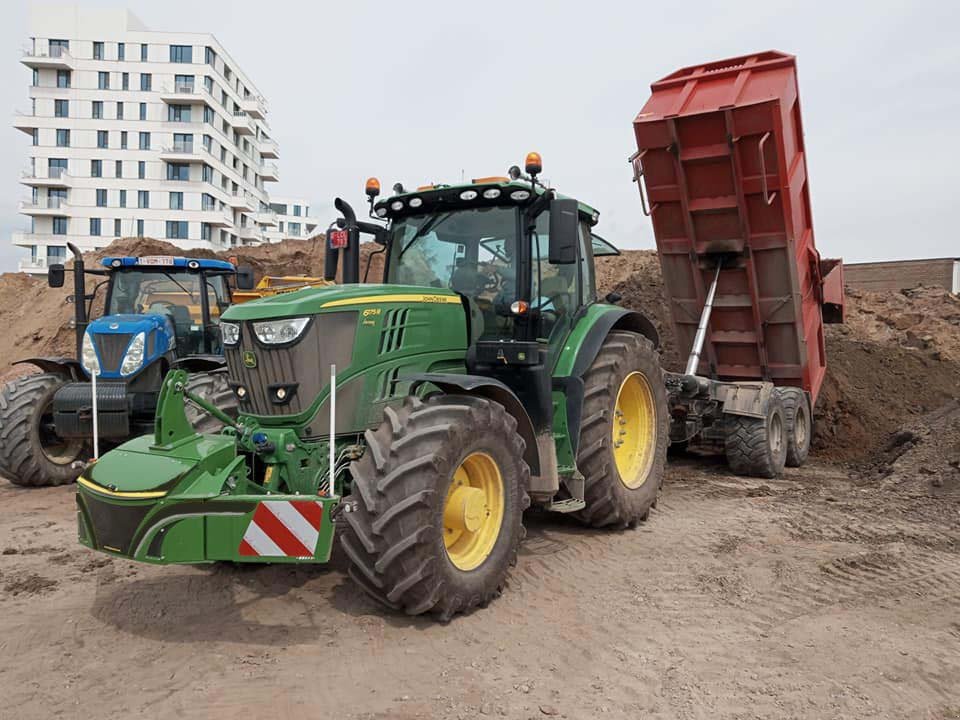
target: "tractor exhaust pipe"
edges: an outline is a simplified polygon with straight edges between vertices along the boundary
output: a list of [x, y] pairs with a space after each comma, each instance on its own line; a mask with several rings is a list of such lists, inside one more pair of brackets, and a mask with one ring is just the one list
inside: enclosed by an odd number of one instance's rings
[[88, 323], [85, 280], [85, 266], [82, 253], [74, 244], [68, 242], [67, 246], [75, 258], [73, 271], [74, 283], [75, 328], [76, 334], [77, 358], [82, 358], [82, 349], [83, 339]]
[[722, 267], [722, 262], [718, 262], [715, 275], [709, 289], [688, 360], [685, 371], [685, 375], [694, 377], [697, 373], [701, 356], [714, 301], [719, 278]]

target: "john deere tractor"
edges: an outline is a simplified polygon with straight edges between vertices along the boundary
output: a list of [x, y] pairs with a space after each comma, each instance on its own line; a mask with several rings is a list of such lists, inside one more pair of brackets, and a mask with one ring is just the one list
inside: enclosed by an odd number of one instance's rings
[[[371, 179], [367, 189], [374, 221], [358, 221], [349, 205], [338, 199], [340, 229], [328, 233], [330, 278], [342, 252], [344, 283], [232, 306], [221, 322], [230, 386], [240, 407], [235, 421], [191, 391], [187, 373], [176, 369], [164, 380], [153, 434], [127, 442], [86, 469], [77, 486], [80, 542], [103, 552], [152, 563], [252, 562], [321, 563], [328, 560], [337, 535], [355, 581], [379, 602], [410, 614], [433, 613], [444, 618], [487, 602], [500, 591], [524, 533], [521, 516], [531, 503], [547, 511], [571, 513], [589, 526], [623, 528], [645, 520], [661, 486], [668, 438], [666, 400], [654, 326], [642, 315], [595, 299], [594, 258], [619, 252], [592, 232], [599, 213], [540, 184], [540, 156], [529, 155], [525, 175], [515, 166], [508, 177], [482, 177], [464, 185], [428, 185], [378, 201], [379, 183]], [[357, 284], [359, 234], [368, 233], [386, 252], [385, 284]], [[201, 407], [228, 426], [218, 435], [198, 434], [187, 420], [185, 406]]]
[[[50, 287], [63, 287], [66, 272], [73, 272], [74, 292], [69, 298], [75, 309], [77, 357], [32, 357], [13, 364], [34, 364], [41, 372], [8, 382], [0, 391], [0, 475], [16, 484], [27, 486], [57, 485], [73, 481], [81, 472], [83, 463], [93, 455], [93, 379], [97, 380], [98, 441], [105, 448], [152, 430], [158, 393], [167, 371], [175, 366], [192, 369], [191, 391], [223, 405], [226, 411], [235, 415], [235, 402], [227, 384], [219, 330], [220, 313], [231, 303], [231, 277], [243, 288], [253, 287], [252, 272], [225, 261], [164, 256], [104, 258], [100, 269], [86, 268], [80, 250], [69, 244], [76, 261], [68, 271], [61, 265], [51, 265], [47, 273]], [[191, 409], [191, 416], [200, 429], [213, 433], [223, 424], [207, 413]], [[97, 291], [105, 285], [104, 315], [90, 322], [89, 317]], [[90, 294], [85, 286], [87, 275], [102, 278]]]

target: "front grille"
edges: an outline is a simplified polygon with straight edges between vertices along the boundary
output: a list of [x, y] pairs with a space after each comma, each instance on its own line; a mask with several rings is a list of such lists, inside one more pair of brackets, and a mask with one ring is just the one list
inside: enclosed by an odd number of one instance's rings
[[[290, 346], [274, 347], [263, 345], [256, 340], [251, 322], [242, 323], [240, 344], [226, 348], [225, 353], [231, 384], [246, 388], [246, 395], [240, 402], [240, 412], [264, 416], [299, 414], [308, 408], [329, 383], [330, 365], [336, 364], [339, 372], [346, 370], [351, 360], [358, 319], [356, 310], [316, 315], [301, 337]], [[269, 387], [281, 385], [288, 386], [296, 385], [296, 392], [286, 404], [275, 404], [271, 399]], [[244, 353], [252, 353], [256, 363], [255, 367], [248, 367], [244, 362]]]
[[133, 335], [129, 333], [95, 333], [93, 337], [100, 362], [102, 372], [117, 372], [124, 356], [125, 351]]

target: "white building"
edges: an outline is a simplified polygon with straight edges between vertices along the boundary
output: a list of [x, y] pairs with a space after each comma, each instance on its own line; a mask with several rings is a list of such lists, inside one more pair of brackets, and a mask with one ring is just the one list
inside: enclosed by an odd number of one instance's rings
[[30, 190], [20, 209], [28, 219], [26, 231], [14, 234], [13, 243], [31, 249], [30, 259], [21, 262], [21, 270], [37, 272], [65, 257], [68, 240], [83, 249], [100, 248], [118, 237], [143, 236], [167, 239], [184, 248], [217, 249], [265, 241], [265, 230], [277, 228], [265, 184], [278, 180], [278, 145], [270, 136], [265, 98], [212, 34], [152, 32], [126, 10], [39, 6], [32, 9], [30, 42], [20, 61], [32, 71], [28, 109], [17, 113], [14, 125], [30, 137], [29, 161], [20, 181]]
[[287, 239], [298, 239], [305, 240], [315, 235], [318, 230], [325, 230], [325, 225], [321, 228], [321, 220], [317, 217], [311, 216], [309, 203], [307, 199], [278, 196], [270, 196], [270, 209], [275, 215], [276, 224], [268, 228], [265, 234], [268, 241], [277, 242]]

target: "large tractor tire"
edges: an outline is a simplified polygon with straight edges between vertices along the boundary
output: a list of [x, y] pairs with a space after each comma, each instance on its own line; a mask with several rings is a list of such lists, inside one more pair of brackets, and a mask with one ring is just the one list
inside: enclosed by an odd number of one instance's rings
[[[234, 393], [229, 386], [226, 372], [219, 371], [215, 372], [191, 374], [187, 382], [187, 391], [205, 400], [232, 418], [236, 418], [238, 414], [238, 401]], [[188, 420], [197, 432], [207, 434], [219, 433], [223, 429], [223, 424], [220, 420], [201, 409], [190, 403], [186, 403], [186, 415]]]
[[527, 493], [530, 471], [523, 458], [524, 442], [516, 431], [516, 421], [498, 404], [487, 399], [458, 395], [434, 395], [424, 401], [410, 396], [399, 409], [387, 407], [380, 427], [365, 434], [367, 448], [362, 457], [351, 464], [352, 486], [341, 545], [350, 563], [350, 574], [360, 587], [381, 603], [411, 615], [434, 613], [444, 620], [490, 601], [501, 592], [509, 567], [516, 562], [518, 546], [523, 536], [522, 513], [530, 503]]
[[27, 376], [11, 381], [0, 390], [0, 474], [16, 485], [34, 487], [63, 485], [75, 481], [82, 469], [72, 466], [77, 461], [86, 459], [87, 442], [79, 438], [61, 438], [55, 432], [53, 418], [53, 397], [57, 390], [69, 381], [60, 375], [43, 373]]
[[669, 425], [666, 391], [658, 354], [649, 339], [633, 333], [613, 332], [606, 338], [595, 360], [584, 376], [584, 403], [577, 459], [578, 468], [585, 477], [585, 508], [577, 513], [580, 520], [594, 527], [628, 527], [646, 519], [651, 507], [655, 506], [663, 480], [669, 436]]
[[812, 414], [807, 395], [801, 388], [786, 387], [778, 390], [783, 401], [785, 426], [787, 438], [786, 457], [785, 465], [789, 467], [799, 467], [803, 465], [808, 457], [812, 435]]
[[787, 452], [787, 434], [783, 400], [778, 393], [773, 392], [768, 399], [765, 418], [758, 418], [736, 415], [727, 415], [725, 422], [725, 452], [729, 467], [737, 474], [765, 478], [777, 478], [784, 469]]

